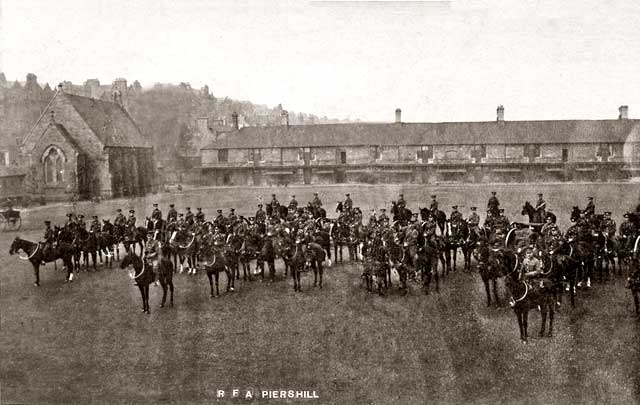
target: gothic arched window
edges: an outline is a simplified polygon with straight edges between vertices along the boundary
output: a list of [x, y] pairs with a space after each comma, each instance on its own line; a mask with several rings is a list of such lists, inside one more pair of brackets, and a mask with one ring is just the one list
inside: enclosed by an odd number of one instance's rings
[[62, 150], [54, 145], [50, 145], [44, 152], [42, 156], [42, 161], [44, 168], [44, 176], [45, 184], [54, 185], [64, 182], [64, 163], [66, 162], [66, 158]]

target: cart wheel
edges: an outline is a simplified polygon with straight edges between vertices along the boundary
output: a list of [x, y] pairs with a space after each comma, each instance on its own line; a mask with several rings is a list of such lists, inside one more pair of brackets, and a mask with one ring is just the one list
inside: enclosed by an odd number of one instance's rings
[[9, 220], [4, 222], [7, 228], [8, 229], [12, 231], [16, 231], [20, 230], [21, 226], [21, 218], [20, 217], [16, 218], [12, 218]]

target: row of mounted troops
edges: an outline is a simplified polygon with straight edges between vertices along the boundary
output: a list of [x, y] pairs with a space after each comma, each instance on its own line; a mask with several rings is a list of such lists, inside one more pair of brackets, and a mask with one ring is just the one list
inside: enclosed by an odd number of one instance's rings
[[[84, 235], [82, 222], [71, 221], [47, 235], [56, 235], [53, 246], [44, 246], [42, 259], [47, 260], [51, 250], [57, 251], [63, 243], [79, 243], [85, 252], [90, 253], [86, 244], [93, 234], [97, 242], [108, 235], [128, 246], [136, 241], [130, 234], [143, 235], [141, 247], [147, 242], [142, 262], [151, 261], [150, 268], [156, 268], [161, 259], [170, 264], [171, 273], [178, 271], [186, 260], [189, 273], [195, 273], [196, 268], [205, 269], [209, 277], [212, 296], [214, 276], [218, 295], [218, 274], [227, 273], [227, 290], [233, 290], [241, 268], [247, 280], [258, 274], [264, 279], [265, 266], [269, 268], [269, 280], [275, 280], [275, 260], [283, 259], [285, 276], [292, 273], [295, 291], [300, 289], [299, 275], [307, 269], [314, 269], [314, 284], [322, 285], [323, 262], [328, 258], [330, 265], [332, 247], [335, 258], [342, 261], [342, 249], [347, 247], [350, 259], [363, 263], [363, 280], [369, 290], [385, 294], [391, 287], [391, 271], [398, 274], [400, 290], [404, 293], [409, 290], [407, 282], [413, 280], [419, 281], [427, 294], [434, 278], [439, 289], [439, 262], [444, 276], [455, 270], [457, 249], [463, 249], [465, 270], [471, 271], [471, 256], [475, 257], [478, 269], [487, 291], [487, 305], [491, 304], [490, 283], [494, 286], [494, 297], [496, 301], [495, 282], [501, 276], [511, 281], [514, 308], [527, 297], [548, 297], [541, 292], [553, 291], [554, 303], [558, 301], [564, 284], [568, 282], [573, 304], [575, 285], [583, 281], [589, 286], [595, 268], [600, 271], [600, 276], [608, 275], [608, 266], [617, 256], [619, 263], [627, 263], [630, 285], [637, 285], [637, 266], [633, 260], [638, 247], [638, 213], [628, 213], [617, 238], [610, 214], [596, 215], [594, 209], [578, 210], [572, 214], [573, 226], [563, 235], [558, 228], [553, 213], [546, 213], [544, 223], [531, 221], [525, 225], [511, 222], [504, 216], [494, 192], [487, 206], [487, 217], [482, 227], [475, 206], [468, 220], [454, 206], [448, 218], [438, 207], [433, 195], [430, 208], [422, 208], [417, 216], [407, 209], [402, 195], [391, 205], [392, 222], [386, 219], [384, 209], [380, 217], [363, 224], [362, 212], [348, 200], [336, 204], [337, 220], [315, 215], [309, 208], [287, 209], [286, 217], [271, 208], [271, 215], [262, 218], [260, 206], [254, 218], [236, 217], [233, 211], [225, 218], [220, 211], [215, 221], [205, 221], [203, 215], [178, 227], [171, 209], [164, 227], [157, 227], [163, 220], [156, 205], [145, 227], [135, 227], [135, 211], [124, 221], [116, 219], [112, 235], [106, 219], [101, 230], [89, 229]], [[36, 248], [24, 247], [24, 251], [33, 259]], [[74, 237], [59, 238], [74, 231], [79, 234]], [[540, 278], [553, 280], [548, 284], [536, 282]], [[175, 222], [177, 227], [169, 232], [169, 224]], [[123, 229], [120, 240], [116, 229]], [[524, 295], [517, 289], [524, 286]], [[127, 248], [132, 256], [136, 251]], [[250, 269], [255, 260], [255, 270]]]

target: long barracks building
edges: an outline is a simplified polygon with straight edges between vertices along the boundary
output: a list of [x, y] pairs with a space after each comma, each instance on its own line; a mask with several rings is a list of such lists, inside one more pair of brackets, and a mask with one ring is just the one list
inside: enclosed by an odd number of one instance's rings
[[625, 181], [640, 173], [640, 120], [628, 120], [628, 106], [620, 106], [617, 120], [504, 121], [504, 107], [498, 106], [496, 122], [406, 123], [401, 121], [401, 110], [396, 110], [396, 123], [380, 124], [341, 124], [290, 126], [286, 122], [280, 126], [239, 128], [234, 114], [234, 130], [223, 135], [201, 150], [202, 183], [208, 185], [251, 185], [345, 183], [419, 183], [456, 182], [465, 183], [504, 182], [607, 181]]

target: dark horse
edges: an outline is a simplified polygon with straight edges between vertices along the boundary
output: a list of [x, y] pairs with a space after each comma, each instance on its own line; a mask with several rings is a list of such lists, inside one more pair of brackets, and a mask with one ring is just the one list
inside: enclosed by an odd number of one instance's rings
[[155, 275], [152, 265], [134, 253], [133, 249], [130, 249], [128, 253], [121, 262], [120, 268], [124, 269], [130, 266], [132, 269], [129, 273], [130, 277], [134, 280], [140, 291], [143, 303], [143, 307], [142, 311], [150, 315], [149, 302], [149, 285], [155, 281]]
[[484, 238], [480, 238], [477, 243], [477, 247], [474, 254], [478, 263], [478, 270], [485, 287], [487, 298], [487, 307], [491, 306], [491, 291], [489, 281], [493, 286], [493, 295], [497, 306], [499, 302], [497, 291], [497, 279], [505, 276], [508, 269], [517, 267], [517, 257], [511, 251], [496, 247], [494, 248], [489, 247], [488, 243]]
[[210, 297], [214, 297], [213, 283], [213, 279], [215, 276], [216, 297], [219, 297], [219, 273], [224, 272], [227, 277], [227, 282], [226, 291], [234, 291], [234, 277], [227, 263], [222, 249], [216, 248], [211, 249], [207, 249], [203, 254], [203, 260], [202, 265], [206, 271], [210, 286]]
[[507, 288], [511, 293], [513, 298], [512, 307], [517, 317], [520, 333], [520, 339], [526, 344], [528, 337], [528, 313], [531, 309], [540, 307], [541, 313], [541, 328], [539, 334], [540, 337], [544, 337], [547, 314], [549, 317], [549, 328], [547, 334], [548, 337], [552, 337], [553, 331], [554, 307], [555, 303], [554, 294], [550, 285], [551, 281], [544, 279], [539, 279], [529, 283], [520, 279], [520, 273], [517, 268], [512, 271], [508, 272], [505, 283]]
[[529, 219], [529, 224], [539, 224], [540, 228], [545, 221], [542, 215], [542, 211], [536, 210], [527, 200], [522, 208], [521, 215], [527, 215]]
[[398, 221], [403, 225], [407, 223], [412, 217], [412, 212], [408, 209], [397, 205], [396, 201], [392, 201], [392, 206], [390, 211], [393, 216], [393, 221]]
[[267, 204], [266, 209], [266, 215], [269, 217], [275, 216], [276, 213], [277, 213], [280, 218], [286, 218], [288, 214], [288, 207], [281, 205], [278, 206], [275, 214], [273, 211], [273, 207], [269, 204]]
[[640, 318], [640, 268], [639, 263], [637, 258], [633, 258], [631, 264], [631, 265], [634, 270], [625, 280], [625, 288], [630, 289], [634, 302], [636, 315]]
[[46, 250], [42, 243], [36, 243], [21, 239], [17, 236], [12, 243], [9, 252], [11, 255], [22, 250], [28, 257], [22, 259], [29, 260], [33, 267], [35, 278], [34, 286], [39, 286], [39, 267], [44, 262], [54, 262], [58, 259], [62, 259], [63, 263], [67, 270], [67, 274], [66, 281], [69, 282], [73, 281], [74, 276], [73, 272], [74, 268], [73, 263], [73, 247], [70, 243], [60, 242], [57, 245]]
[[432, 211], [426, 208], [420, 208], [420, 216], [423, 221], [427, 221], [431, 215], [433, 216], [442, 234], [444, 235], [447, 221], [446, 215], [443, 211], [439, 210]]

